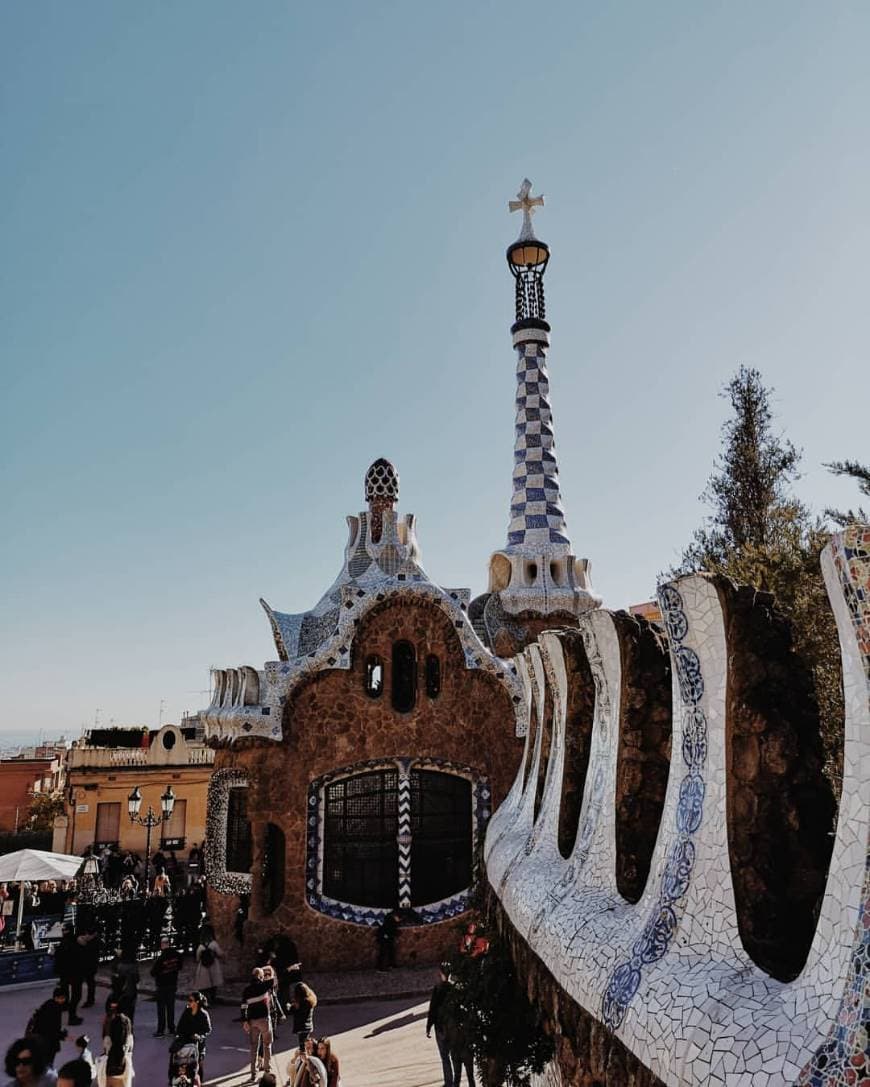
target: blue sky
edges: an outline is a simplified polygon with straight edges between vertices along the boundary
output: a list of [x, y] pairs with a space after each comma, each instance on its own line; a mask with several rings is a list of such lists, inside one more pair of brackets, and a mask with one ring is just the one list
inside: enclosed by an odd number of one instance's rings
[[503, 255], [519, 226], [505, 206], [527, 174], [548, 200], [536, 226], [553, 250], [548, 279], [551, 386], [567, 522], [577, 553], [591, 558], [594, 585], [613, 609], [650, 597], [657, 574], [675, 560], [705, 511], [697, 500], [716, 456], [725, 406], [716, 393], [741, 362], [758, 367], [775, 390], [780, 426], [805, 453], [798, 494], [816, 508], [857, 501], [855, 488], [826, 474], [821, 462], [846, 456], [870, 461], [867, 268], [870, 251], [870, 6], [864, 3], [496, 3], [45, 3], [4, 5], [0, 17], [3, 393], [0, 411], [2, 633], [0, 729], [77, 730], [94, 720], [153, 724], [204, 704], [209, 665], [261, 664], [275, 655], [258, 596], [285, 611], [311, 607], [339, 568], [346, 516], [362, 507], [362, 474], [375, 456], [389, 456], [402, 473], [402, 510], [416, 512], [425, 567], [441, 584], [484, 589], [489, 554], [505, 541], [513, 438], [512, 285]]

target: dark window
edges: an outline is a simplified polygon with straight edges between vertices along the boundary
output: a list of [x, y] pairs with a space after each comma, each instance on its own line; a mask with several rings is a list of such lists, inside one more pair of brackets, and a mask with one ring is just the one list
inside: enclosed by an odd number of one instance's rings
[[226, 842], [226, 871], [245, 873], [250, 871], [252, 859], [252, 843], [251, 828], [247, 816], [247, 786], [229, 788]]
[[433, 654], [429, 654], [426, 659], [426, 694], [431, 699], [437, 698], [441, 690], [441, 663], [439, 657]]
[[392, 704], [394, 709], [399, 712], [410, 712], [414, 707], [416, 700], [417, 677], [416, 654], [414, 647], [408, 641], [399, 641], [394, 644], [392, 654]]
[[472, 815], [471, 784], [469, 780], [452, 774], [411, 769], [412, 833], [412, 905], [424, 905], [442, 900], [469, 887], [472, 882]]
[[171, 731], [168, 731], [163, 734], [162, 741], [163, 747], [167, 750], [171, 750], [175, 745], [176, 741], [176, 737], [175, 733]]
[[398, 861], [397, 829], [398, 825], [398, 770], [391, 769], [367, 773], [335, 782], [325, 787], [323, 891], [326, 896], [356, 905], [388, 908], [397, 905]]
[[283, 900], [285, 888], [285, 836], [282, 830], [274, 824], [267, 822], [264, 843], [262, 878], [263, 908], [266, 913], [272, 913]]
[[383, 662], [379, 656], [374, 655], [367, 657], [365, 664], [365, 689], [369, 697], [376, 698], [380, 696], [383, 690], [384, 678]]
[[534, 584], [537, 578], [538, 572], [537, 563], [531, 562], [527, 564], [526, 572], [528, 584]]

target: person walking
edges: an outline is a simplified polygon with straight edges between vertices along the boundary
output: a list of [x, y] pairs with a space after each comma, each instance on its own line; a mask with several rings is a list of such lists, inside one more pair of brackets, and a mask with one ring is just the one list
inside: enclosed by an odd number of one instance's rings
[[430, 1038], [434, 1028], [436, 1044], [442, 1064], [443, 1080], [444, 1087], [455, 1087], [457, 1080], [457, 1074], [451, 1054], [450, 1041], [448, 1037], [449, 1017], [447, 1004], [452, 988], [449, 978], [449, 965], [443, 962], [439, 968], [438, 980], [431, 993], [426, 1026], [426, 1037]]
[[241, 1013], [243, 1028], [248, 1036], [250, 1049], [250, 1081], [255, 1081], [258, 1068], [258, 1058], [261, 1044], [264, 1055], [259, 1060], [259, 1068], [268, 1073], [271, 1069], [272, 1046], [274, 1039], [271, 1020], [273, 996], [273, 979], [267, 979], [262, 968], [256, 966], [252, 972], [252, 979], [242, 992]]
[[160, 952], [152, 965], [150, 973], [155, 982], [155, 996], [157, 1007], [157, 1028], [153, 1037], [162, 1037], [166, 1032], [175, 1035], [175, 1004], [179, 975], [182, 964], [182, 953], [173, 944], [168, 936], [163, 936], [160, 942]]
[[67, 1005], [67, 996], [65, 987], [58, 986], [54, 989], [52, 997], [39, 1006], [33, 1014], [26, 1030], [27, 1036], [35, 1036], [40, 1039], [43, 1052], [48, 1066], [53, 1066], [55, 1057], [67, 1035], [67, 1031], [63, 1025], [63, 1015]]
[[132, 1057], [134, 1042], [132, 1021], [119, 1007], [118, 1003], [113, 1003], [112, 1008], [104, 1023], [104, 1056], [97, 1063], [97, 1071], [98, 1085], [102, 1079], [105, 1087], [132, 1087], [134, 1072]]
[[80, 947], [71, 924], [63, 924], [62, 929], [62, 937], [54, 952], [54, 965], [58, 980], [59, 986], [63, 987], [67, 994], [68, 1021], [70, 1025], [80, 1025], [83, 1021], [76, 1013], [81, 1000], [83, 980], [83, 958]]
[[194, 987], [205, 993], [210, 1004], [215, 1002], [218, 988], [224, 985], [224, 977], [221, 963], [224, 957], [224, 953], [215, 938], [214, 930], [208, 923], [202, 927], [199, 944], [196, 950], [196, 967], [194, 975]]
[[140, 976], [137, 959], [137, 948], [135, 944], [130, 944], [121, 949], [120, 957], [115, 960], [112, 971], [112, 991], [117, 998], [121, 1012], [127, 1016], [132, 1024], [134, 1023]]
[[39, 1038], [31, 1036], [27, 1036], [14, 1041], [7, 1051], [5, 1058], [5, 1073], [9, 1076], [8, 1087], [54, 1087], [57, 1081], [57, 1076]]
[[312, 1034], [314, 1029], [314, 1010], [317, 1004], [317, 996], [306, 984], [299, 982], [294, 987], [289, 1009], [293, 1019], [293, 1030], [297, 1035], [300, 1051], [304, 1050], [305, 1043]]
[[201, 991], [195, 990], [188, 995], [186, 1006], [177, 1023], [174, 1042], [171, 1048], [171, 1054], [186, 1044], [196, 1044], [199, 1055], [199, 1077], [204, 1081], [204, 1061], [207, 1039], [212, 1029], [210, 1017], [207, 1010], [209, 1001]]

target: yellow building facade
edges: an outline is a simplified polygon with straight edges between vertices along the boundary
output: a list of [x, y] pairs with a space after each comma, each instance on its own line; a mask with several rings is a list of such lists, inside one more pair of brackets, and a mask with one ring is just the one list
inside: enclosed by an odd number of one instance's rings
[[195, 727], [167, 725], [156, 731], [123, 729], [95, 730], [71, 746], [67, 761], [66, 812], [55, 822], [54, 849], [80, 855], [89, 847], [117, 845], [122, 852], [128, 850], [145, 856], [147, 829], [129, 819], [127, 798], [136, 786], [142, 793], [141, 816], [146, 815], [149, 805], [159, 817], [161, 810], [160, 797], [170, 785], [176, 798], [171, 818], [151, 831], [151, 850], [174, 848], [179, 859], [184, 859], [193, 843], [202, 844], [206, 833], [206, 805], [208, 784], [212, 771], [214, 752], [202, 743]]

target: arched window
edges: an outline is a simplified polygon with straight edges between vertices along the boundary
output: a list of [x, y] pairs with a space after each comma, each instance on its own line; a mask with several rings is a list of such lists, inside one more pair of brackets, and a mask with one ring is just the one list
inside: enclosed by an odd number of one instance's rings
[[325, 786], [323, 893], [331, 898], [361, 906], [392, 908], [397, 905], [398, 842], [398, 770], [387, 769], [340, 780]]
[[271, 914], [283, 900], [285, 888], [285, 857], [286, 845], [284, 832], [274, 824], [267, 822], [264, 841], [262, 877], [263, 907], [265, 913]]
[[426, 694], [431, 699], [437, 698], [441, 690], [441, 663], [439, 657], [434, 654], [428, 654], [426, 660], [425, 680], [426, 686]]
[[407, 641], [399, 641], [394, 644], [392, 652], [392, 704], [394, 709], [399, 712], [409, 712], [415, 707], [417, 688], [417, 670], [416, 653], [413, 645]]
[[376, 655], [371, 655], [366, 658], [365, 667], [365, 690], [367, 695], [372, 698], [378, 698], [382, 694], [384, 682], [384, 674], [383, 663], [380, 657]]
[[226, 870], [230, 872], [243, 873], [250, 872], [252, 860], [252, 843], [251, 828], [247, 816], [247, 795], [248, 791], [246, 785], [229, 788], [228, 795], [226, 845]]

